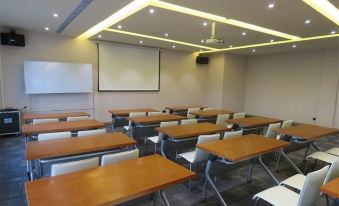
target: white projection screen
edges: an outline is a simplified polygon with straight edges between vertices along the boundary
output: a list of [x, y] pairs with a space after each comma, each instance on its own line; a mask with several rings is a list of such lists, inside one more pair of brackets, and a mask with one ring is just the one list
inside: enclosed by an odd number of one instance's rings
[[160, 53], [159, 49], [113, 44], [106, 44], [98, 43], [99, 75], [99, 91], [159, 91], [160, 87]]

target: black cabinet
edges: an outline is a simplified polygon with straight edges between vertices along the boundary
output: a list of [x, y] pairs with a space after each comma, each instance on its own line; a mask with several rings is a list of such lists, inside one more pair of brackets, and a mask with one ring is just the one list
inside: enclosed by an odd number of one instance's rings
[[7, 109], [5, 110], [0, 110], [0, 135], [4, 135], [13, 134], [19, 135], [21, 132], [21, 127], [20, 120], [21, 122], [20, 115], [20, 111], [17, 109]]

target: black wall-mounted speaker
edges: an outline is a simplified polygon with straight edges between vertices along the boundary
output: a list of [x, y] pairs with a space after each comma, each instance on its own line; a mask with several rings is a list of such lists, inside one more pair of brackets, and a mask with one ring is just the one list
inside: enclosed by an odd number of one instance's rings
[[2, 45], [13, 46], [20, 46], [24, 47], [25, 45], [25, 40], [24, 35], [15, 34], [17, 33], [13, 30], [9, 30], [11, 31], [8, 33], [1, 33], [1, 43]]
[[209, 58], [207, 57], [197, 56], [196, 59], [196, 63], [199, 64], [208, 64], [209, 60]]

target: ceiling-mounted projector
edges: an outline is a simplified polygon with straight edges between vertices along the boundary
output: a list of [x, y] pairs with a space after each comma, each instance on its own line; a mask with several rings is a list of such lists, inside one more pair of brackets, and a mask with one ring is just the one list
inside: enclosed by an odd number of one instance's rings
[[224, 42], [224, 40], [216, 38], [215, 35], [215, 22], [212, 22], [211, 33], [211, 38], [205, 40], [206, 44], [223, 44]]

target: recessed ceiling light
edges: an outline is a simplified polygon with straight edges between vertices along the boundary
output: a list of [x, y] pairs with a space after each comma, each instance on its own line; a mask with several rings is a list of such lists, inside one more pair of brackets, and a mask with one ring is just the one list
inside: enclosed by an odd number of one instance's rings
[[207, 26], [209, 24], [207, 22], [203, 22], [203, 26]]
[[275, 4], [274, 3], [270, 3], [269, 5], [268, 3], [268, 8], [271, 9], [275, 7]]
[[170, 35], [167, 33], [164, 34], [166, 37]]
[[206, 41], [202, 40], [201, 39], [201, 43], [204, 43]]
[[305, 24], [310, 24], [311, 22], [310, 18], [309, 20], [308, 18], [306, 21], [305, 19]]
[[245, 36], [246, 34], [246, 32], [242, 32], [242, 36]]
[[117, 28], [120, 29], [123, 27], [121, 25], [117, 25]]
[[56, 12], [55, 14], [54, 12], [53, 17], [58, 18], [59, 16]]
[[234, 46], [232, 45], [228, 46], [231, 48]]
[[332, 33], [330, 34], [335, 34], [337, 32], [334, 30], [330, 32]]
[[293, 49], [294, 48], [298, 47], [296, 45], [292, 45]]
[[102, 38], [102, 35], [98, 35], [98, 38]]
[[141, 40], [138, 42], [141, 44], [143, 44], [143, 41]]
[[200, 53], [201, 52], [204, 50], [200, 49]]
[[49, 31], [49, 27], [45, 27], [45, 30], [48, 31]]
[[271, 39], [270, 42], [274, 42], [274, 39]]
[[152, 8], [150, 9], [149, 10], [150, 13], [154, 13], [156, 11]]
[[172, 48], [176, 48], [175, 44], [174, 46], [173, 44]]
[[252, 49], [253, 54], [255, 52], [257, 51], [254, 49]]

